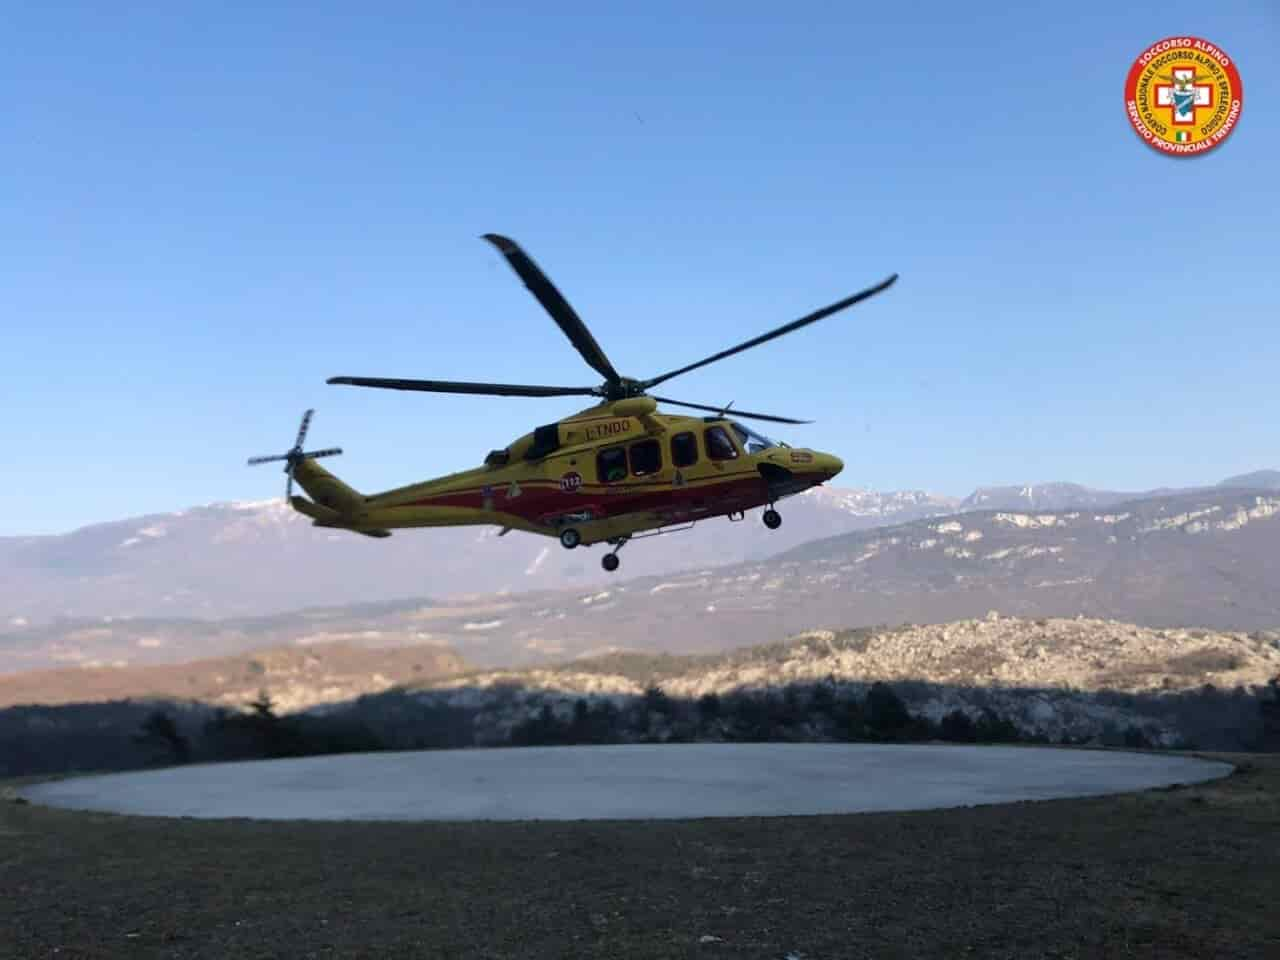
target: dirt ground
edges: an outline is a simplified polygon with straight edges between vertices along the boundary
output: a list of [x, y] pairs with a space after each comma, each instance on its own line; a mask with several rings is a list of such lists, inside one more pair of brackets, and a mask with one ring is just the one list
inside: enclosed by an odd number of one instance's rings
[[262, 958], [273, 957], [612, 958], [802, 958], [1043, 957], [1280, 958], [1280, 756], [1225, 755], [1238, 771], [1220, 782], [1114, 797], [892, 814], [732, 820], [492, 824], [318, 823], [173, 820], [57, 811], [6, 799], [0, 802], [0, 957], [83, 957]]

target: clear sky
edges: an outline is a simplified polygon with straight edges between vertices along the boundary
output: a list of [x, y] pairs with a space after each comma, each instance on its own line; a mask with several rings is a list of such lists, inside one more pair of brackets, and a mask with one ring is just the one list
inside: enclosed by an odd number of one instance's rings
[[[1153, 3], [884, 4], [816, 3], [592, 3], [299, 3], [11, 4], [0, 62], [0, 438], [4, 501], [0, 534], [38, 533], [211, 501], [279, 496], [284, 478], [244, 458], [286, 450], [304, 407], [317, 407], [313, 443], [347, 448], [330, 467], [366, 492], [478, 464], [485, 452], [586, 403], [410, 394], [324, 385], [330, 375], [406, 376], [586, 385], [599, 382], [480, 234], [502, 232], [519, 240], [572, 302], [622, 373], [641, 378], [690, 362], [900, 271], [895, 289], [792, 336], [663, 385], [668, 396], [817, 419], [813, 426], [772, 430], [784, 440], [837, 453], [847, 465], [837, 484], [966, 494], [977, 484], [1065, 479], [1119, 490], [1194, 483], [1280, 463], [1280, 175], [1280, 7], [1274, 1]], [[1131, 61], [1154, 40], [1184, 32], [1210, 39], [1237, 61], [1245, 90], [1244, 115], [1229, 141], [1208, 156], [1170, 159], [1139, 142], [1124, 116], [1123, 85]]]

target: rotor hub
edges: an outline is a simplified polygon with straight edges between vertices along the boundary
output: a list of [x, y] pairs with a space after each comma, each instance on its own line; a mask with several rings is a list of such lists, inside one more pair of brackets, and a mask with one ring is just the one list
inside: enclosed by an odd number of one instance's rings
[[646, 395], [645, 385], [638, 380], [623, 377], [615, 381], [607, 381], [600, 387], [600, 393], [608, 402]]

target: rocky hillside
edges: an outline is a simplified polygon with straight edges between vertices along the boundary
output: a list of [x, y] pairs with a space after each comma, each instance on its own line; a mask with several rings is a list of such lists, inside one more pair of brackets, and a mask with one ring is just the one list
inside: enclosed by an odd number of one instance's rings
[[217, 707], [242, 708], [266, 690], [279, 712], [293, 712], [321, 704], [347, 701], [399, 685], [414, 684], [463, 670], [465, 664], [453, 651], [432, 647], [371, 648], [335, 643], [297, 647], [260, 650], [237, 656], [198, 660], [180, 664], [139, 667], [66, 668], [0, 676], [0, 709], [21, 704], [47, 705], [125, 700], [190, 700]]
[[937, 721], [955, 709], [977, 716], [986, 707], [1013, 721], [1025, 734], [1080, 741], [1100, 736], [1104, 730], [1138, 726], [1165, 746], [1195, 734], [1202, 743], [1214, 726], [1230, 726], [1235, 717], [1204, 700], [1206, 684], [1223, 691], [1258, 690], [1280, 675], [1280, 631], [1244, 633], [1186, 629], [1153, 629], [1107, 620], [1006, 618], [993, 613], [983, 618], [936, 625], [804, 633], [785, 642], [703, 657], [614, 655], [541, 669], [474, 672], [415, 687], [415, 696], [424, 703], [476, 711], [475, 724], [499, 738], [546, 704], [567, 717], [577, 699], [609, 699], [622, 707], [656, 685], [669, 697], [689, 700], [826, 684], [837, 689], [864, 690], [876, 681], [890, 682], [913, 710]]
[[692, 698], [744, 688], [761, 688], [826, 679], [865, 683], [917, 681], [961, 687], [1054, 689], [1085, 692], [1155, 693], [1198, 689], [1207, 683], [1227, 688], [1264, 685], [1280, 673], [1280, 631], [1227, 632], [1181, 628], [1157, 629], [1109, 620], [1074, 618], [1025, 619], [990, 613], [986, 617], [939, 624], [807, 631], [780, 643], [760, 645], [720, 654], [693, 656], [613, 654], [552, 666], [519, 670], [468, 671], [417, 687], [439, 691], [462, 691], [462, 695], [504, 684], [577, 693], [640, 695], [648, 685], [657, 683], [671, 696]]

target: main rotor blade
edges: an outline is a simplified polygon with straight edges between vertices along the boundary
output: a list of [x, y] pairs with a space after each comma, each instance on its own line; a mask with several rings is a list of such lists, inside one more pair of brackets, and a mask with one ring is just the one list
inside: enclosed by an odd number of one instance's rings
[[496, 234], [486, 234], [482, 236], [500, 251], [528, 289], [550, 315], [588, 364], [611, 383], [618, 383], [621, 378], [582, 320], [532, 259], [512, 239]]
[[327, 383], [412, 391], [466, 394], [537, 397], [585, 395], [599, 395], [596, 387], [563, 387], [406, 379], [389, 378], [349, 377], [342, 376], [329, 378]]
[[794, 331], [849, 307], [881, 292], [893, 284], [898, 277], [897, 273], [878, 284], [762, 335], [718, 353], [697, 362], [642, 382], [642, 386], [646, 389], [672, 378], [728, 357]]
[[[734, 408], [731, 412], [732, 416], [795, 425], [812, 423], [812, 421], [748, 412]], [[727, 417], [730, 415], [726, 408], [672, 400], [668, 398], [654, 396], [651, 398], [658, 402], [723, 414]]]

